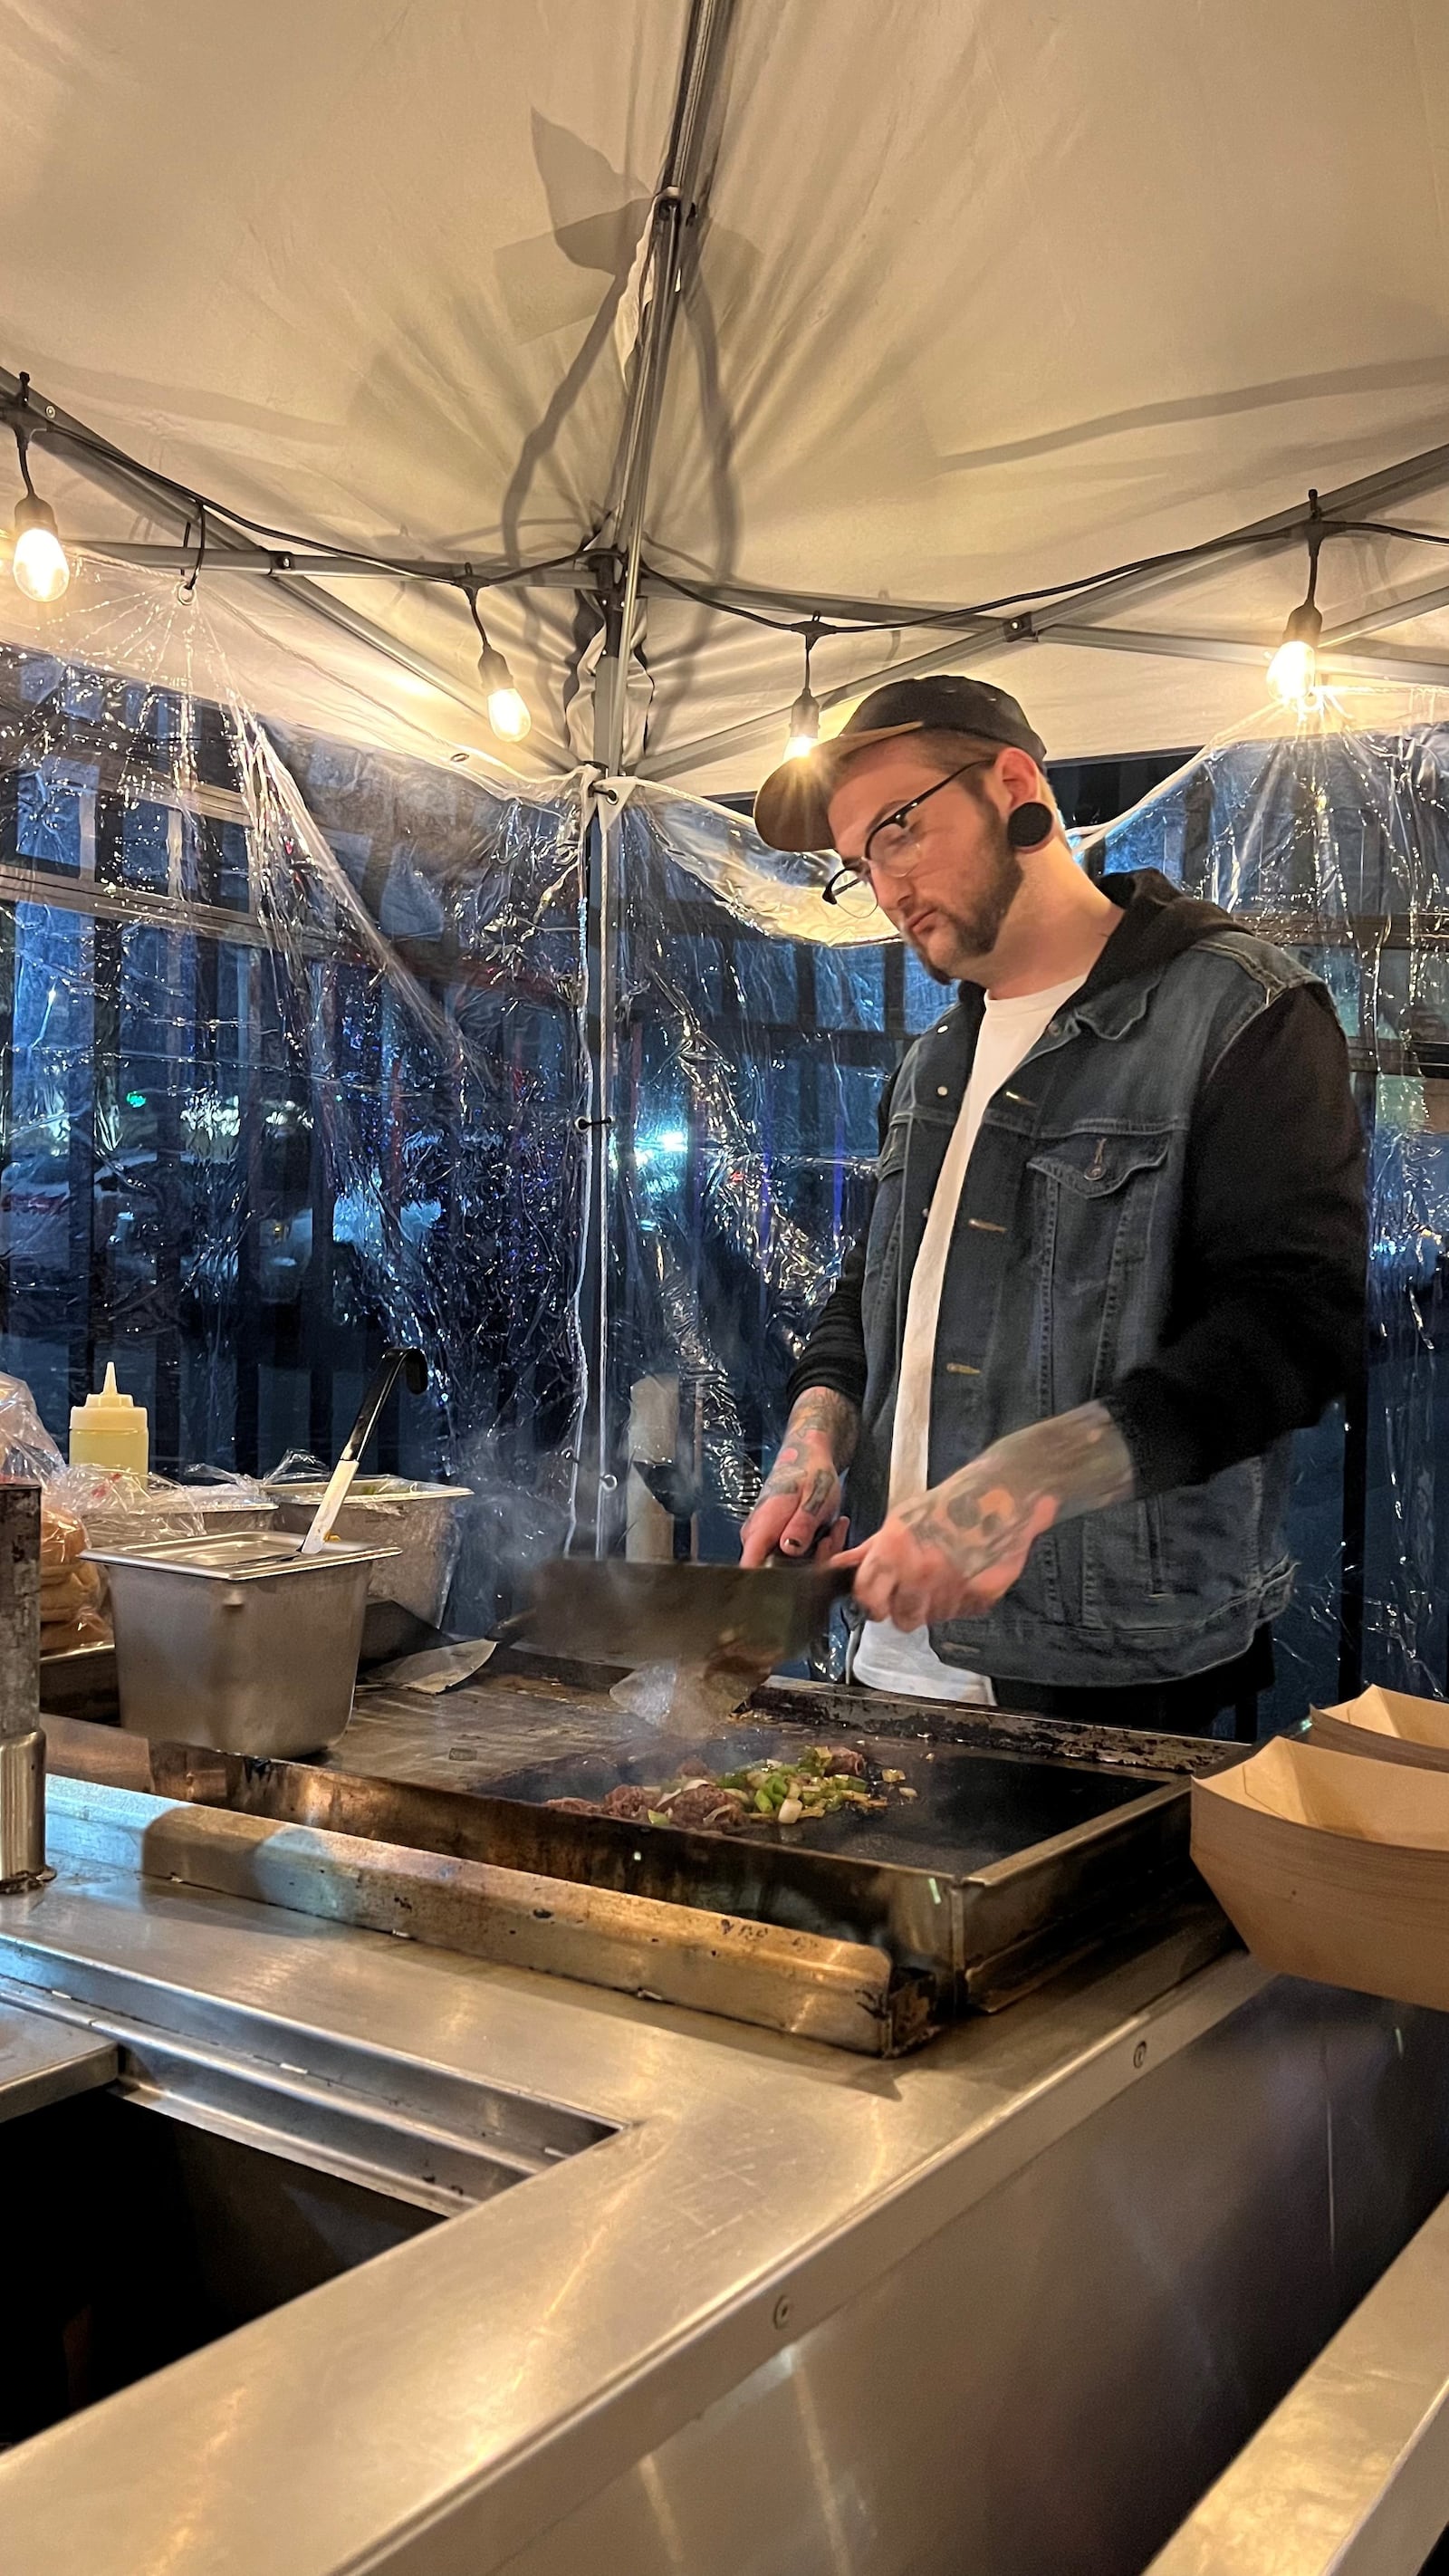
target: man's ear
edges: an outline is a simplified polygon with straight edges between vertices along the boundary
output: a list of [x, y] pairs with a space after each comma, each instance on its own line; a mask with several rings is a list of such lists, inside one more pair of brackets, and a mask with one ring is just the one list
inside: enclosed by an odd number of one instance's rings
[[1000, 753], [994, 766], [996, 778], [1003, 788], [1007, 812], [1019, 805], [1039, 800], [1042, 796], [1045, 783], [1036, 762], [1029, 754], [1015, 746], [1007, 745]]

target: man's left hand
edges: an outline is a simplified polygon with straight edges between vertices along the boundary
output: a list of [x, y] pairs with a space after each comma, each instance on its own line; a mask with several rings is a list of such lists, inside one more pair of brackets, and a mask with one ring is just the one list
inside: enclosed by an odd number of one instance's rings
[[1033, 1545], [1055, 1522], [1126, 1500], [1134, 1493], [1136, 1471], [1109, 1410], [1096, 1401], [1007, 1436], [938, 1487], [901, 1504], [872, 1539], [837, 1556], [837, 1564], [855, 1568], [854, 1595], [868, 1614], [904, 1630], [987, 1613], [1021, 1577]]
[[989, 1567], [975, 1571], [976, 1550], [961, 1545], [961, 1537], [941, 1513], [938, 1494], [926, 1493], [891, 1515], [872, 1539], [836, 1558], [838, 1564], [855, 1567], [854, 1596], [872, 1619], [888, 1620], [904, 1632], [958, 1618], [984, 1616], [1020, 1578], [1034, 1542], [1051, 1526], [1057, 1511], [1051, 1497], [1039, 1498], [1009, 1532], [1001, 1530], [1002, 1552]]

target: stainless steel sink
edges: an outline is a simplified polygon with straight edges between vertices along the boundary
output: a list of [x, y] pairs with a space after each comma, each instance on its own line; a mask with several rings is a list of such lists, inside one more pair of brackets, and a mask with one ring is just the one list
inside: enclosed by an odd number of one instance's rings
[[198, 1993], [88, 1961], [31, 1950], [0, 1935], [0, 1997], [114, 2044], [119, 2054], [115, 2088], [131, 2102], [361, 2184], [440, 2215], [455, 2214], [613, 2134], [611, 2126], [577, 2110]]
[[6, 2263], [12, 2329], [0, 2354], [0, 2444], [20, 2442], [443, 2221], [413, 2203], [141, 2106], [112, 2087], [52, 2104], [0, 2129], [0, 2198], [25, 2212], [25, 2225]]
[[0, 2122], [0, 2207], [11, 2214], [5, 2249], [8, 2330], [0, 2355], [0, 2448], [22, 2440], [609, 2136], [611, 2129], [586, 2114], [441, 2068], [82, 1961], [32, 1953], [0, 1937], [0, 2075], [9, 2070], [9, 2117]]

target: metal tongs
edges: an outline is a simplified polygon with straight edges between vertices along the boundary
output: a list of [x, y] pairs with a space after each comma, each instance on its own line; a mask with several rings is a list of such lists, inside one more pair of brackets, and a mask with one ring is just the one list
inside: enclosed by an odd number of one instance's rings
[[400, 1372], [404, 1374], [409, 1391], [418, 1396], [426, 1390], [429, 1375], [424, 1353], [415, 1347], [388, 1346], [366, 1390], [359, 1412], [298, 1553], [313, 1555], [322, 1550], [348, 1494], [367, 1443]]

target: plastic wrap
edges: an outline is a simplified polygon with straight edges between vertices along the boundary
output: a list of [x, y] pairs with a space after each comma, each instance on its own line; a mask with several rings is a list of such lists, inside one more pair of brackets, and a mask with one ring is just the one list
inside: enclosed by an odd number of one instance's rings
[[420, 1344], [433, 1371], [426, 1399], [394, 1399], [379, 1429], [381, 1468], [475, 1488], [471, 1624], [515, 1603], [517, 1569], [564, 1542], [571, 1524], [583, 1371], [576, 1310], [585, 1158], [581, 818], [577, 781], [540, 796], [431, 762], [265, 727], [235, 693], [210, 602], [130, 577], [61, 604], [51, 653], [0, 648], [0, 1090], [7, 1118], [0, 1195], [0, 1362], [27, 1381], [52, 1435], [114, 1359], [121, 1386], [149, 1409], [153, 1463], [166, 1478], [195, 1461], [252, 1476], [294, 1445], [334, 1458], [385, 1342]]
[[618, 1007], [611, 1087], [610, 1410], [629, 1473], [631, 1532], [641, 1551], [729, 1556], [783, 1423], [785, 1382], [866, 1204], [877, 1146], [877, 1100], [906, 1040], [940, 1011], [942, 993], [899, 942], [872, 940], [820, 899], [828, 863], [768, 853], [738, 816], [657, 790], [633, 790], [610, 826]]
[[1319, 1427], [1298, 1439], [1288, 1540], [1299, 1565], [1295, 1599], [1274, 1632], [1278, 1675], [1270, 1716], [1281, 1725], [1367, 1681], [1438, 1697], [1449, 1691], [1449, 1467], [1441, 1360], [1449, 1206], [1449, 707], [1431, 693], [1339, 692], [1301, 728], [1284, 723], [1277, 736], [1217, 744], [1101, 836], [1093, 861], [1106, 871], [1152, 865], [1286, 945], [1328, 983], [1348, 1039], [1355, 1089], [1369, 1138], [1369, 1326], [1364, 1378]]
[[20, 1379], [0, 1373], [0, 1475], [37, 1482], [44, 1488], [54, 1485], [65, 1472], [64, 1458], [41, 1419], [30, 1388]]
[[[780, 1429], [787, 1375], [866, 1206], [882, 1083], [946, 998], [897, 940], [875, 941], [819, 899], [824, 863], [765, 852], [740, 817], [657, 788], [615, 781], [591, 889], [582, 779], [542, 792], [399, 751], [261, 725], [230, 684], [225, 616], [129, 576], [110, 604], [98, 576], [52, 625], [53, 647], [0, 650], [0, 1079], [7, 1122], [0, 1187], [0, 1364], [27, 1380], [51, 1436], [114, 1358], [122, 1385], [151, 1411], [153, 1459], [168, 1480], [193, 1462], [252, 1477], [292, 1447], [334, 1458], [383, 1341], [419, 1342], [434, 1371], [428, 1398], [390, 1406], [378, 1445], [381, 1470], [472, 1487], [453, 1620], [472, 1629], [521, 1604], [526, 1571], [591, 1512], [579, 1461], [595, 1354], [604, 1356], [604, 1467], [619, 1477], [613, 1538], [644, 1550], [729, 1556]], [[1290, 1536], [1303, 1572], [1279, 1634], [1279, 1719], [1358, 1676], [1435, 1692], [1449, 1682], [1449, 1516], [1440, 1506], [1438, 1351], [1449, 1183], [1449, 731], [1432, 697], [1350, 695], [1301, 728], [1283, 721], [1211, 748], [1083, 851], [1105, 870], [1153, 864], [1291, 945], [1327, 978], [1347, 1031], [1372, 1148], [1371, 1334], [1364, 1387], [1299, 1447]], [[604, 1306], [589, 1306], [591, 1149], [603, 1137]], [[589, 1066], [590, 994], [613, 999], [607, 1065]]]

